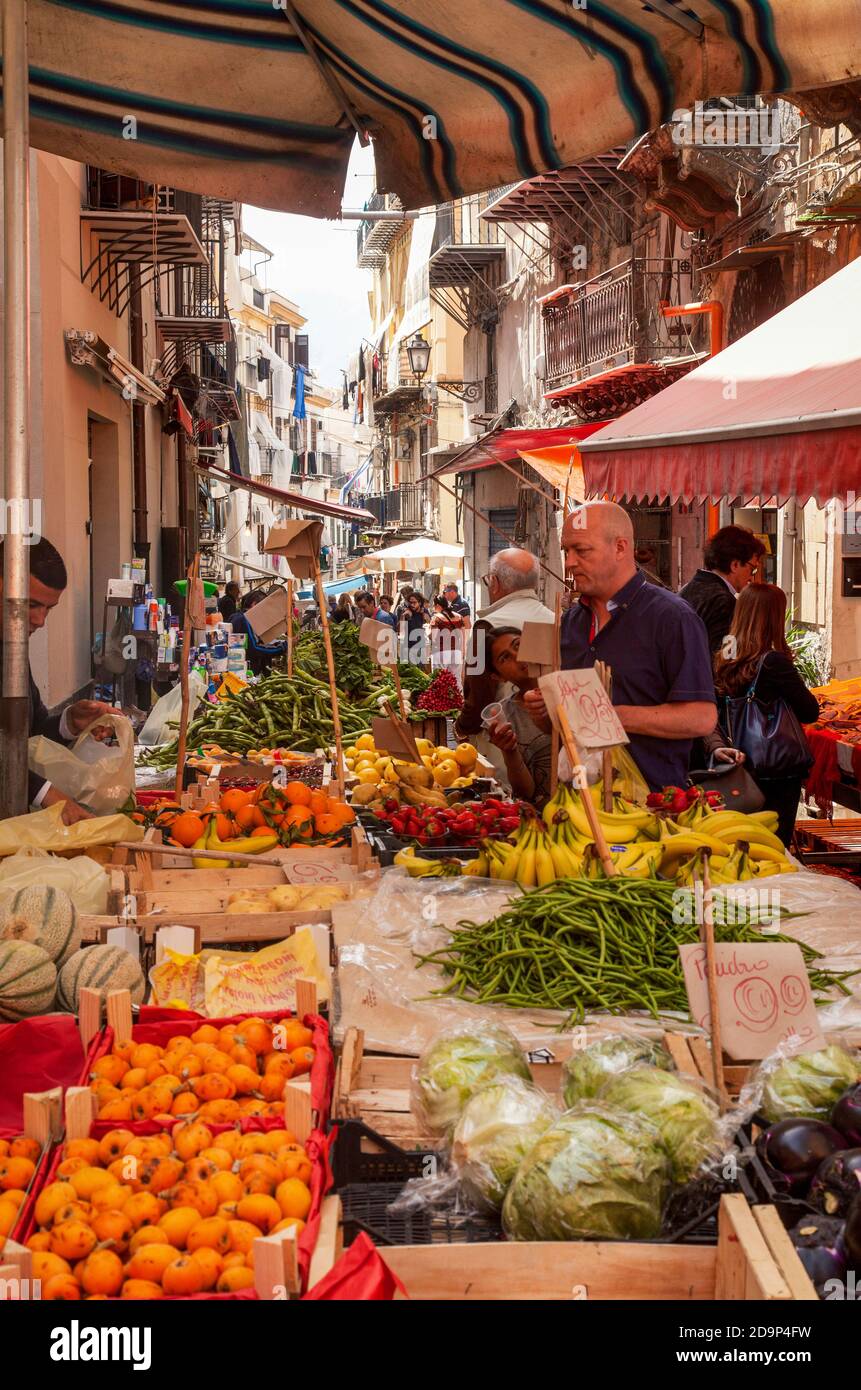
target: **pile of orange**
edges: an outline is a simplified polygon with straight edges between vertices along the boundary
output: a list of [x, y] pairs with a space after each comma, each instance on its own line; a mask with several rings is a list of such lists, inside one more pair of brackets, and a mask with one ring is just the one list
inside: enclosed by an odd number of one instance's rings
[[311, 1208], [311, 1163], [305, 1150], [287, 1129], [243, 1135], [236, 1128], [217, 1133], [199, 1119], [184, 1119], [175, 1124], [170, 1134], [137, 1137], [128, 1129], [116, 1128], [103, 1137], [67, 1141], [52, 1181], [43, 1188], [34, 1205], [38, 1230], [26, 1241], [33, 1254], [32, 1276], [42, 1281], [41, 1298], [51, 1300], [98, 1298], [152, 1299], [203, 1292], [231, 1292], [254, 1285], [254, 1240], [292, 1227], [298, 1237]]
[[95, 1061], [89, 1082], [99, 1101], [98, 1118], [120, 1124], [144, 1119], [167, 1123], [179, 1116], [194, 1116], [208, 1123], [233, 1124], [246, 1115], [277, 1118], [282, 1115], [285, 1083], [293, 1077], [309, 1072], [314, 1060], [313, 1033], [297, 1019], [289, 1019], [273, 1024], [255, 1016], [237, 1024], [203, 1024], [189, 1036], [175, 1035], [164, 1046], [131, 1040], [115, 1043], [111, 1052]]
[[262, 803], [267, 809], [267, 820], [275, 827], [293, 828], [293, 836], [303, 839], [340, 839], [345, 829], [355, 821], [355, 813], [349, 805], [330, 796], [323, 790], [310, 788], [306, 783], [296, 780], [287, 783], [284, 788], [269, 787]]
[[25, 1200], [27, 1188], [34, 1174], [41, 1151], [38, 1141], [20, 1136], [10, 1140], [0, 1138], [0, 1247], [17, 1222], [20, 1208]]

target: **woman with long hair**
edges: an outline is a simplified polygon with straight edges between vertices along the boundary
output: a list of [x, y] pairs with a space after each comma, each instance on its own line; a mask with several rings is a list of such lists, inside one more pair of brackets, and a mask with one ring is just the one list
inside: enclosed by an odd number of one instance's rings
[[[797, 673], [792, 652], [785, 638], [786, 595], [777, 585], [759, 583], [746, 586], [738, 595], [729, 634], [715, 660], [715, 684], [718, 706], [718, 727], [705, 745], [718, 760], [745, 761], [743, 753], [732, 748], [729, 736], [727, 700], [753, 693], [759, 704], [772, 707], [781, 699], [802, 725], [814, 722], [819, 715], [819, 704]], [[764, 793], [766, 808], [777, 812], [779, 819], [778, 836], [788, 846], [793, 832], [802, 785], [810, 764], [800, 753], [797, 767], [789, 767], [779, 776], [761, 775], [753, 765], [746, 767]]]
[[463, 644], [464, 618], [454, 610], [442, 594], [437, 594], [433, 601], [434, 612], [430, 620], [429, 626], [431, 642], [431, 670], [447, 668], [460, 680], [463, 666]]
[[458, 722], [465, 717], [467, 726], [474, 727], [482, 709], [494, 702], [500, 682], [514, 686], [514, 694], [500, 701], [498, 714], [487, 730], [491, 743], [502, 753], [509, 782], [514, 795], [542, 806], [550, 794], [551, 736], [536, 725], [523, 702], [524, 693], [537, 688], [538, 681], [518, 658], [521, 635], [520, 629], [477, 622], [475, 626], [476, 642], [484, 644], [485, 670], [483, 674], [468, 675], [465, 680], [464, 707]]

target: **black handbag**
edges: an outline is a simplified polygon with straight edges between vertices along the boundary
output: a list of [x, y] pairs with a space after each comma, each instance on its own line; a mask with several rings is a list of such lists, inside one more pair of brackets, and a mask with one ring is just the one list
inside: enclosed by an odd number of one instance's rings
[[750, 814], [763, 808], [765, 804], [765, 795], [743, 765], [735, 763], [716, 764], [705, 770], [697, 770], [689, 772], [689, 780], [705, 791], [716, 791], [723, 797], [726, 808], [736, 810], [744, 814]]
[[756, 778], [776, 778], [795, 774], [804, 775], [812, 765], [814, 760], [798, 719], [782, 697], [766, 702], [756, 699], [756, 688], [767, 652], [760, 660], [753, 682], [745, 695], [735, 697], [725, 696], [725, 728], [730, 744], [745, 754], [747, 767]]

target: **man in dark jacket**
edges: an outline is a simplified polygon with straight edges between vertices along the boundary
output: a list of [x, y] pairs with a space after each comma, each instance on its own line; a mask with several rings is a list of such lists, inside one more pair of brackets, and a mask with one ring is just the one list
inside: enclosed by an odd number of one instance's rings
[[758, 563], [765, 552], [763, 544], [753, 532], [745, 527], [730, 525], [719, 529], [708, 541], [703, 554], [704, 565], [680, 591], [680, 595], [700, 616], [707, 629], [710, 650], [713, 655], [719, 651], [732, 623], [737, 596], [753, 579], [758, 569]]
[[[59, 601], [67, 584], [67, 574], [63, 560], [53, 545], [43, 538], [29, 548], [29, 636], [44, 626], [49, 614]], [[101, 701], [80, 700], [67, 706], [60, 715], [50, 716], [30, 671], [29, 679], [30, 715], [29, 728], [30, 736], [42, 735], [56, 742], [70, 744], [102, 712], [116, 713], [113, 707]], [[67, 824], [89, 817], [90, 813], [71, 799], [59, 788], [35, 774], [30, 772], [28, 789], [31, 807], [42, 809], [58, 802], [63, 802], [63, 820]], [[0, 652], [2, 652], [2, 569], [3, 544], [0, 540]]]

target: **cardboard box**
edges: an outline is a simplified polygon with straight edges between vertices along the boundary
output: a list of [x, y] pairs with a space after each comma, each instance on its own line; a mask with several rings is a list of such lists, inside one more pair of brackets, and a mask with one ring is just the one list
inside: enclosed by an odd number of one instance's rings
[[289, 613], [289, 603], [286, 589], [278, 588], [259, 603], [255, 605], [246, 612], [246, 617], [260, 643], [269, 644], [286, 634]]
[[271, 530], [264, 546], [265, 553], [275, 553], [284, 557], [293, 576], [299, 578], [313, 577], [319, 564], [323, 523], [315, 520], [304, 520], [285, 523]]

